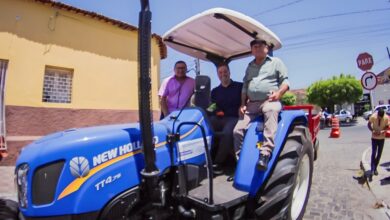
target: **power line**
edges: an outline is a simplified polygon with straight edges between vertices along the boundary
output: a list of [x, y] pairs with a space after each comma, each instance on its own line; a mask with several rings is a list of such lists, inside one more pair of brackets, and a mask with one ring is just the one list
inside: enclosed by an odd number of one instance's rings
[[[387, 36], [382, 32], [389, 32], [390, 30], [390, 26], [386, 27], [387, 28], [379, 27], [375, 27], [364, 30], [355, 28], [350, 29], [328, 32], [320, 32], [316, 34], [310, 34], [306, 36], [293, 37], [287, 38], [286, 42], [286, 46], [293, 46], [312, 41], [317, 41], [323, 39], [337, 39], [341, 37], [342, 38], [352, 39], [357, 36], [362, 35], [372, 35], [380, 37]], [[322, 37], [320, 38], [318, 40], [318, 37]]]
[[357, 40], [358, 39], [367, 40], [368, 38], [372, 40], [375, 38], [386, 36], [390, 33], [390, 32], [389, 28], [388, 30], [378, 30], [355, 33], [353, 35], [345, 34], [345, 36], [341, 37], [334, 37], [332, 38], [326, 37], [314, 39], [310, 39], [308, 40], [295, 43], [286, 44], [286, 46], [282, 53], [286, 52], [290, 52], [294, 51], [296, 54], [296, 51], [305, 50], [310, 50], [312, 51], [319, 48], [324, 46], [329, 47], [329, 46], [336, 47], [336, 45], [344, 44], [342, 46], [338, 46], [337, 48], [346, 47], [345, 42], [349, 43], [353, 39]]
[[[294, 43], [286, 45], [286, 48], [282, 52], [291, 51], [303, 50], [307, 49], [314, 50], [314, 48], [319, 49], [317, 48], [322, 47], [324, 46], [329, 47], [331, 44], [334, 48], [336, 43], [337, 44], [344, 43], [348, 42], [347, 43], [351, 42], [352, 38], [349, 36], [344, 36], [346, 37], [338, 38], [323, 38], [311, 40], [309, 40], [297, 43]], [[381, 37], [384, 35], [388, 35], [390, 33], [389, 30], [378, 30], [374, 32], [363, 32], [353, 35], [353, 39], [357, 40], [358, 39], [366, 40], [368, 38], [372, 39], [376, 38]]]
[[386, 55], [381, 58], [377, 60], [379, 61], [375, 61], [374, 59], [374, 64], [378, 64], [377, 65], [387, 60], [387, 55]]
[[326, 18], [337, 17], [349, 15], [358, 14], [369, 13], [382, 11], [386, 11], [390, 10], [390, 8], [385, 8], [383, 9], [374, 9], [359, 11], [350, 12], [334, 14], [330, 15], [326, 15], [315, 17], [299, 19], [291, 21], [282, 22], [269, 25], [267, 25], [268, 27], [275, 26], [283, 25], [288, 24], [297, 23], [307, 21], [318, 20]]
[[380, 23], [378, 24], [362, 25], [351, 27], [334, 27], [322, 30], [312, 31], [314, 32], [302, 33], [282, 38], [284, 42], [286, 42], [294, 40], [305, 39], [310, 38], [314, 36], [335, 35], [340, 34], [344, 34], [341, 36], [344, 36], [347, 32], [354, 33], [353, 31], [358, 31], [358, 33], [367, 30], [372, 30], [374, 31], [380, 29], [389, 29], [390, 27], [390, 23]]
[[282, 5], [279, 6], [271, 9], [260, 12], [254, 15], [253, 16], [253, 17], [257, 17], [257, 16], [261, 15], [277, 10], [293, 5], [303, 1], [304, 0], [298, 0]]

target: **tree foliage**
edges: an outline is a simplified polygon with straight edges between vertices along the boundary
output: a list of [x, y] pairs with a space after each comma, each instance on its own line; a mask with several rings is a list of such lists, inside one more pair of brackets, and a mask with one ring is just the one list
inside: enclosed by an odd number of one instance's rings
[[308, 102], [320, 106], [332, 106], [336, 104], [353, 103], [359, 100], [363, 93], [363, 89], [359, 80], [357, 80], [353, 75], [347, 75], [341, 74], [338, 76], [333, 76], [331, 79], [318, 81], [309, 86], [307, 90], [307, 94]]
[[291, 106], [289, 105], [295, 105], [296, 103], [297, 98], [296, 95], [290, 92], [287, 92], [282, 96], [281, 101], [283, 105]]

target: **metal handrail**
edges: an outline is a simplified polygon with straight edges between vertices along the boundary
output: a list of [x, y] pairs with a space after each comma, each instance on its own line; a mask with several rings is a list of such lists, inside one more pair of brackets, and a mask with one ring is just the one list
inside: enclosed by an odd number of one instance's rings
[[313, 105], [294, 105], [292, 106], [284, 106], [283, 109], [286, 110], [307, 110], [308, 112], [308, 125], [312, 140], [312, 142], [314, 142], [317, 134], [319, 132], [320, 120], [321, 115], [317, 115], [313, 117], [312, 111], [314, 107]]

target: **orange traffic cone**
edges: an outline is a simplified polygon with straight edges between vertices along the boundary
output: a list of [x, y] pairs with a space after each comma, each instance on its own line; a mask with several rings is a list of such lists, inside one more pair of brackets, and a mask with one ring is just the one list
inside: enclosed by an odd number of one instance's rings
[[339, 120], [337, 117], [333, 116], [332, 117], [331, 121], [332, 125], [330, 136], [332, 138], [338, 138], [340, 137], [340, 133]]

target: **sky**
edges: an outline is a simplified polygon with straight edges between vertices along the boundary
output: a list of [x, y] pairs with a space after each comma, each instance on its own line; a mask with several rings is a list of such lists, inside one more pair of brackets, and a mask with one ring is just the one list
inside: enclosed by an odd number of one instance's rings
[[[282, 40], [282, 48], [274, 52], [274, 56], [281, 58], [287, 67], [291, 89], [302, 89], [306, 88], [316, 81], [323, 79], [328, 79], [335, 75], [344, 74], [351, 74], [360, 80], [363, 71], [357, 68], [356, 59], [360, 53], [367, 52], [373, 56], [374, 65], [371, 71], [377, 74], [390, 66], [390, 58], [386, 48], [390, 46], [390, 0], [150, 0], [150, 6], [152, 14], [152, 32], [161, 36], [172, 27], [184, 20], [196, 14], [215, 7], [222, 7], [240, 12], [255, 19], [273, 31]], [[91, 11], [137, 26], [140, 7], [140, 0], [59, 0], [58, 1], [86, 10]], [[161, 61], [161, 79], [173, 74], [173, 65], [178, 60], [184, 60], [191, 69], [195, 64], [194, 58], [182, 54], [168, 48], [168, 57]], [[247, 64], [254, 58], [246, 58], [230, 62], [231, 76], [233, 80], [242, 81]], [[201, 74], [205, 74], [211, 77], [213, 87], [219, 84], [214, 65], [210, 63], [202, 61], [200, 66]], [[189, 75], [194, 77], [196, 72], [190, 71]]]

